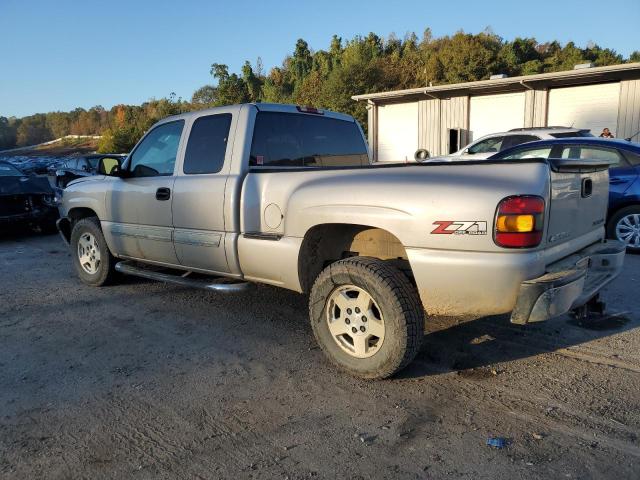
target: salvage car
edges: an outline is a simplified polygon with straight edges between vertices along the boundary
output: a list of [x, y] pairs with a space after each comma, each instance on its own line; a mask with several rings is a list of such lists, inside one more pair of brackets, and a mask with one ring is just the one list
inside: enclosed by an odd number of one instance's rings
[[5, 231], [8, 226], [23, 225], [47, 232], [55, 231], [55, 225], [58, 218], [58, 211], [55, 202], [54, 193], [46, 177], [28, 176], [8, 162], [0, 161], [0, 224]]
[[64, 189], [71, 180], [96, 174], [99, 162], [102, 158], [117, 158], [124, 159], [126, 155], [118, 154], [93, 154], [77, 157], [73, 157], [65, 160], [63, 164], [49, 168], [48, 172], [51, 182], [55, 187]]
[[504, 159], [517, 159], [538, 157], [553, 158], [605, 159], [611, 163], [609, 183], [609, 203], [606, 228], [609, 238], [617, 239], [625, 243], [629, 251], [640, 252], [640, 144], [624, 140], [616, 140], [595, 138], [569, 138], [534, 142], [508, 149], [489, 158], [493, 160]]
[[511, 312], [512, 323], [523, 324], [547, 320], [573, 309], [596, 308], [598, 292], [620, 273], [625, 255], [624, 243], [604, 239], [608, 189], [608, 162], [565, 158], [561, 161], [533, 159], [468, 162], [372, 165], [362, 130], [351, 116], [312, 108], [260, 103], [221, 107], [165, 118], [150, 129], [122, 164], [115, 159], [100, 161], [101, 175], [72, 180], [63, 192], [58, 229], [70, 247], [73, 266], [82, 283], [98, 287], [115, 280], [117, 272], [228, 293], [245, 289], [254, 281], [309, 294], [309, 319], [317, 341], [330, 362], [363, 379], [389, 377], [410, 363], [421, 347], [426, 315], [483, 316]]

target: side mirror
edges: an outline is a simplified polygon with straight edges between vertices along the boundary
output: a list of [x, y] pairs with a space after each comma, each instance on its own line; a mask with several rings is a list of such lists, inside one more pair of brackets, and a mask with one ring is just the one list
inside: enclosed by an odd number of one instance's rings
[[107, 175], [112, 176], [121, 177], [122, 175], [121, 165], [122, 161], [120, 158], [110, 157], [105, 157], [100, 159], [97, 170], [99, 174]]
[[430, 155], [429, 151], [425, 149], [417, 149], [414, 155], [414, 158], [416, 162], [421, 163], [428, 159]]

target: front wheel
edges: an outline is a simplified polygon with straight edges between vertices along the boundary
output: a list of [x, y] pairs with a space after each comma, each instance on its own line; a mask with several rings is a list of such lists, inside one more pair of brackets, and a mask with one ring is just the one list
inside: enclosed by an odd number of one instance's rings
[[608, 237], [619, 240], [625, 243], [628, 251], [636, 253], [640, 252], [640, 205], [633, 205], [619, 210], [610, 220], [607, 227]]
[[115, 260], [108, 248], [101, 229], [98, 218], [90, 217], [79, 220], [74, 226], [71, 235], [70, 243], [73, 262], [76, 271], [83, 283], [92, 286], [101, 286], [110, 282], [113, 278], [115, 274]]
[[419, 351], [424, 329], [424, 312], [415, 288], [401, 271], [378, 259], [365, 257], [354, 257], [333, 263], [320, 274], [313, 286], [310, 296], [310, 318], [315, 337], [323, 351], [332, 363], [354, 375], [362, 378], [379, 379], [391, 376], [409, 364]]

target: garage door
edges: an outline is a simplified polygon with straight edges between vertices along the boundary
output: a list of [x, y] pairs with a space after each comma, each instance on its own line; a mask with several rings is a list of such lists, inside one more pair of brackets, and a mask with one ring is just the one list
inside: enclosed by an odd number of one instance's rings
[[382, 105], [378, 106], [378, 130], [377, 161], [398, 161], [413, 160], [415, 152], [418, 147], [418, 102], [387, 105]]
[[524, 127], [525, 106], [525, 92], [516, 93], [470, 97], [470, 104], [469, 123], [471, 140], [476, 140], [485, 135], [495, 133], [507, 131], [514, 128], [520, 128]]
[[590, 129], [595, 136], [599, 135], [604, 127], [608, 128], [616, 135], [620, 87], [619, 83], [603, 84], [551, 89], [549, 95], [548, 118], [547, 125], [552, 126], [571, 126]]

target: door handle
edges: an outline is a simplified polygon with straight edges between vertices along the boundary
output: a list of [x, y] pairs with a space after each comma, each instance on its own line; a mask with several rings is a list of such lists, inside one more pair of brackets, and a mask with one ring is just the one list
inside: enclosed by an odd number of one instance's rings
[[617, 177], [610, 177], [610, 184], [619, 184], [624, 183], [627, 181], [623, 178]]
[[167, 187], [161, 187], [157, 189], [156, 194], [156, 199], [160, 201], [170, 200], [170, 189]]

